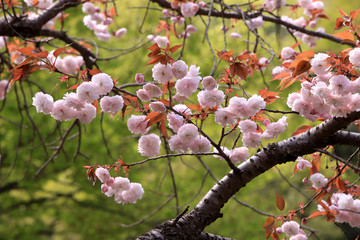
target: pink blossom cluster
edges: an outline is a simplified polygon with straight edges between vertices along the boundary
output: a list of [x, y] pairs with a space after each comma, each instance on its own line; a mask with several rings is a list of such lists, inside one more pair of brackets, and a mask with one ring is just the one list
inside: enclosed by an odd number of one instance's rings
[[50, 64], [54, 65], [58, 70], [64, 73], [69, 74], [76, 74], [84, 64], [84, 61], [82, 56], [76, 56], [68, 55], [63, 58], [62, 59], [59, 55], [56, 59], [55, 56], [53, 54], [54, 51], [52, 51], [48, 54], [47, 59], [49, 60]]
[[[303, 0], [299, 0], [298, 5], [304, 9], [304, 14], [310, 19], [308, 20], [303, 17], [301, 17], [297, 19], [293, 19], [287, 16], [282, 16], [281, 19], [282, 20], [289, 23], [296, 25], [300, 27], [305, 28], [308, 26], [313, 29], [317, 27], [317, 21], [321, 18], [321, 14], [317, 13], [319, 12], [313, 10], [320, 10], [320, 11], [324, 9], [324, 3], [321, 1]], [[318, 37], [311, 36], [297, 31], [294, 31], [293, 33], [295, 37], [296, 37], [300, 39], [305, 43], [306, 43], [311, 47], [312, 47], [316, 46], [316, 42], [314, 41], [318, 39]], [[324, 28], [319, 28], [315, 31], [320, 32], [324, 32]], [[266, 0], [266, 3], [271, 1]]]
[[195, 16], [199, 9], [199, 5], [191, 2], [185, 2], [187, 3], [182, 3], [181, 6], [181, 12], [184, 17], [191, 17]]
[[159, 154], [161, 141], [159, 137], [155, 134], [147, 134], [150, 128], [151, 127], [147, 127], [149, 120], [146, 119], [146, 116], [139, 116], [133, 115], [128, 119], [127, 123], [128, 129], [134, 134], [140, 134], [142, 135], [139, 140], [138, 145], [138, 150], [141, 156], [154, 156]]
[[[44, 10], [48, 8], [53, 2], [52, 0], [40, 0], [36, 1], [30, 0], [24, 0], [25, 2], [29, 7], [34, 6], [38, 7], [39, 9]], [[36, 2], [36, 5], [34, 5], [34, 2]]]
[[6, 95], [10, 90], [10, 85], [8, 80], [1, 80], [0, 83], [0, 100], [4, 100], [6, 96]]
[[311, 82], [302, 82], [300, 92], [292, 93], [288, 95], [287, 104], [292, 110], [299, 112], [301, 116], [302, 116], [314, 122], [318, 117], [328, 119], [334, 117], [344, 117], [351, 112], [360, 110], [360, 77], [354, 81], [352, 81], [347, 77], [343, 75], [335, 75], [329, 71], [329, 67], [326, 60], [329, 56], [327, 54], [319, 53], [311, 60], [312, 69], [317, 76], [313, 78]]
[[304, 240], [308, 239], [305, 232], [301, 229], [300, 230], [300, 226], [297, 222], [293, 221], [286, 221], [288, 222], [284, 222], [281, 227], [277, 228], [276, 231], [279, 234], [285, 233], [286, 235], [286, 236], [290, 237], [289, 240]]
[[198, 129], [194, 124], [192, 124], [186, 123], [188, 124], [184, 124], [178, 129], [177, 134], [174, 135], [170, 138], [169, 143], [170, 149], [179, 153], [181, 152], [185, 152], [189, 150], [190, 150], [194, 153], [200, 153], [209, 152], [211, 149], [211, 145], [210, 141], [206, 138], [202, 136], [199, 136]]
[[154, 80], [162, 84], [164, 84], [170, 81], [174, 78], [178, 79], [175, 86], [177, 92], [175, 96], [174, 95], [174, 100], [181, 102], [184, 102], [191, 94], [195, 93], [197, 89], [201, 79], [199, 75], [199, 68], [194, 65], [189, 67], [184, 61], [179, 60], [171, 64], [163, 64], [159, 63], [154, 66], [152, 70], [152, 76]]
[[167, 114], [167, 118], [169, 127], [175, 132], [177, 133], [180, 127], [184, 125], [185, 124], [185, 120], [183, 116], [182, 115], [187, 116], [191, 115], [191, 111], [186, 105], [180, 104], [178, 104], [173, 107], [173, 108], [176, 112], [180, 113], [178, 114], [174, 112], [169, 112], [171, 113]]
[[[231, 162], [235, 164], [244, 162], [250, 155], [249, 153], [249, 149], [246, 147], [240, 147], [230, 150], [226, 147], [221, 147], [221, 149], [229, 158]], [[224, 160], [224, 158], [218, 155], [214, 155], [214, 157], [221, 159], [219, 160]], [[214, 152], [218, 153], [218, 149], [214, 148]]]
[[158, 87], [155, 85], [151, 83], [147, 83], [147, 84], [143, 86], [143, 88], [138, 90], [136, 93], [138, 98], [139, 98], [143, 101], [147, 102], [151, 100], [153, 98], [157, 98], [161, 96], [162, 94], [162, 90]]
[[316, 189], [320, 189], [326, 186], [328, 182], [327, 178], [323, 175], [320, 173], [315, 173], [310, 176], [310, 180], [312, 183], [312, 187]]
[[311, 168], [312, 166], [312, 164], [308, 161], [301, 157], [298, 157], [296, 161], [297, 161], [297, 165], [296, 165], [299, 170], [303, 170], [307, 168], [307, 167]]
[[96, 177], [103, 183], [101, 186], [101, 192], [108, 197], [114, 196], [114, 200], [118, 203], [126, 204], [127, 203], [131, 203], [135, 204], [138, 200], [143, 198], [144, 191], [140, 183], [130, 182], [128, 178], [118, 177], [113, 178], [107, 169], [100, 167], [95, 170]]
[[263, 26], [263, 20], [262, 16], [258, 16], [258, 17], [248, 20], [244, 21], [246, 22], [246, 24], [250, 30], [254, 30], [258, 28]]
[[[113, 19], [109, 16], [105, 16], [101, 11], [99, 7], [95, 7], [94, 3], [89, 2], [85, 2], [82, 6], [82, 12], [88, 14], [83, 18], [83, 22], [86, 27], [94, 31], [94, 33], [100, 41], [108, 41], [112, 35], [111, 34], [108, 29], [109, 25], [113, 23]], [[124, 28], [119, 28], [114, 34], [114, 36], [119, 38], [125, 35], [128, 29]]]
[[147, 134], [149, 135], [144, 135], [140, 137], [138, 145], [138, 150], [141, 156], [154, 156], [159, 155], [161, 141], [159, 136], [155, 134]]
[[0, 36], [0, 49], [6, 46], [6, 43], [7, 37], [3, 36]]
[[219, 108], [215, 113], [215, 121], [224, 127], [228, 125], [236, 124], [238, 118], [243, 119], [251, 117], [256, 115], [260, 110], [265, 108], [266, 104], [263, 98], [255, 94], [255, 95], [251, 96], [248, 100], [242, 97], [232, 97], [229, 102], [229, 106], [224, 108]]
[[185, 77], [184, 77], [180, 79], [176, 82], [175, 87], [177, 91], [177, 95], [186, 99], [187, 98], [192, 94], [196, 92], [197, 89], [200, 82], [201, 78], [199, 75], [199, 68], [194, 65], [193, 65], [189, 67], [189, 70]]
[[[60, 121], [68, 121], [74, 119], [79, 119], [81, 123], [86, 124], [90, 123], [96, 116], [96, 108], [91, 104], [100, 98], [100, 95], [104, 95], [109, 93], [113, 87], [113, 81], [110, 76], [104, 73], [99, 73], [92, 76], [91, 82], [84, 82], [79, 85], [76, 92], [66, 93], [63, 99], [54, 102], [53, 98], [49, 94], [45, 94], [41, 92], [36, 93], [33, 99], [33, 104], [36, 108], [37, 112], [41, 112], [45, 114], [51, 114], [52, 117]], [[123, 99], [119, 96], [102, 98], [100, 104], [104, 112], [110, 112], [114, 114], [118, 111], [120, 111], [123, 106]]]
[[265, 3], [264, 4], [267, 9], [271, 11], [278, 8], [284, 7], [286, 3], [286, 0], [265, 0]]
[[[329, 209], [335, 211], [336, 213], [335, 217], [335, 221], [341, 223], [345, 222], [349, 224], [353, 227], [360, 227], [360, 200], [358, 199], [353, 199], [353, 198], [350, 194], [340, 193], [336, 193], [332, 195], [331, 200], [331, 206], [329, 206]], [[324, 209], [320, 206], [318, 206], [318, 207], [320, 211], [324, 211]]]

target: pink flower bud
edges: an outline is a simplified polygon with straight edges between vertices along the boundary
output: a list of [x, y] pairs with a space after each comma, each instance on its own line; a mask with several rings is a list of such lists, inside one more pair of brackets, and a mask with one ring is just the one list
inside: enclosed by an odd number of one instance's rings
[[104, 195], [107, 191], [108, 193], [109, 188], [107, 184], [102, 184], [101, 187], [101, 191]]
[[168, 9], [164, 9], [163, 11], [162, 9], [162, 15], [163, 13], [164, 17], [166, 17], [170, 16], [169, 10]]
[[126, 34], [127, 30], [126, 28], [121, 28], [117, 30], [114, 35], [116, 36], [114, 37], [120, 38]]
[[135, 76], [135, 81], [138, 83], [143, 83], [144, 81], [144, 75], [139, 73], [138, 72]]

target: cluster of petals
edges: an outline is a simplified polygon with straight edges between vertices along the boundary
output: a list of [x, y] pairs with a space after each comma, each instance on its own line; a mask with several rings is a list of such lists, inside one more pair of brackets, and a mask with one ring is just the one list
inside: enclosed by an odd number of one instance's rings
[[229, 106], [225, 108], [219, 108], [215, 113], [215, 121], [224, 127], [225, 126], [230, 125], [236, 123], [236, 118], [242, 119], [254, 116], [262, 109], [265, 109], [266, 103], [262, 97], [255, 94], [255, 95], [251, 96], [248, 100], [242, 97], [232, 97], [229, 102]]
[[[82, 6], [82, 11], [87, 14], [83, 19], [83, 22], [86, 27], [93, 31], [94, 31], [94, 33], [100, 41], [108, 41], [111, 37], [112, 36], [108, 29], [108, 26], [113, 22], [112, 18], [106, 16], [100, 12], [100, 8], [99, 7], [95, 7], [93, 3], [89, 2], [85, 2]], [[114, 34], [115, 37], [120, 38], [126, 34], [127, 30], [126, 28], [119, 28]]]
[[262, 16], [259, 16], [250, 20], [247, 20], [246, 23], [249, 29], [254, 30], [262, 26], [263, 26], [263, 20]]
[[[300, 17], [296, 19], [293, 19], [287, 16], [283, 16], [282, 15], [281, 20], [298, 26], [302, 28], [306, 28], [308, 26], [311, 28], [316, 28], [317, 26], [317, 21], [321, 18], [321, 14], [317, 14], [323, 9], [324, 5], [322, 1], [303, 0], [299, 0], [299, 6], [303, 7], [304, 9], [304, 14], [308, 16], [311, 20], [307, 20], [303, 17]], [[318, 37], [313, 36], [297, 31], [291, 30], [296, 38], [300, 39], [305, 43], [312, 47], [316, 46], [316, 40], [320, 38]], [[315, 31], [317, 32], [321, 32], [322, 33], [326, 31], [323, 28], [319, 28]], [[314, 10], [318, 10], [319, 11], [314, 11]]]
[[142, 89], [140, 89], [136, 92], [138, 97], [143, 101], [148, 102], [146, 101], [150, 101], [152, 98], [156, 98], [161, 96], [162, 94], [162, 90], [158, 87], [155, 85], [151, 83], [148, 83], [144, 85]]
[[118, 112], [123, 108], [123, 104], [124, 102], [122, 97], [117, 95], [115, 96], [105, 96], [101, 98], [100, 103], [101, 108], [103, 112], [109, 112], [112, 114], [110, 115], [115, 115], [117, 111]]
[[355, 48], [349, 52], [349, 60], [354, 67], [359, 70], [360, 68], [360, 48]]
[[221, 103], [224, 101], [225, 95], [222, 91], [217, 89], [212, 89], [214, 90], [204, 90], [199, 92], [197, 96], [199, 102], [202, 107], [207, 107], [212, 108], [221, 106]]
[[[104, 95], [110, 92], [113, 87], [113, 82], [110, 76], [104, 73], [99, 73], [92, 76], [92, 80], [88, 82], [84, 82], [79, 85], [75, 93], [66, 93], [63, 98], [54, 102], [53, 98], [49, 94], [45, 94], [41, 92], [36, 93], [33, 99], [33, 104], [36, 108], [37, 112], [47, 114], [51, 114], [52, 117], [60, 121], [67, 121], [78, 118], [81, 123], [86, 124], [90, 123], [96, 116], [96, 108], [91, 104], [100, 98], [100, 95]], [[123, 101], [119, 95], [118, 97], [113, 97], [101, 101], [101, 106], [105, 112], [108, 111], [114, 114], [122, 109]]]
[[74, 74], [78, 72], [80, 68], [84, 65], [84, 61], [82, 56], [76, 56], [68, 55], [63, 58], [62, 59], [59, 55], [56, 59], [54, 55], [52, 50], [47, 57], [47, 58], [52, 65], [53, 65], [60, 71], [67, 74]]
[[199, 9], [199, 5], [191, 2], [189, 2], [181, 4], [181, 12], [184, 17], [191, 17], [195, 16], [195, 15]]
[[193, 66], [190, 66], [189, 70], [185, 77], [184, 77], [176, 82], [175, 87], [177, 91], [178, 94], [186, 98], [187, 98], [196, 91], [200, 82], [201, 78], [199, 75], [199, 67], [196, 67], [195, 65], [191, 65]]
[[[228, 156], [231, 162], [235, 164], [243, 162], [250, 156], [249, 151], [250, 150], [246, 147], [240, 147], [230, 150], [226, 147], [221, 147], [221, 149], [224, 153], [224, 154]], [[220, 160], [224, 160], [223, 156], [215, 155], [213, 156], [220, 159]], [[214, 148], [214, 152], [218, 153], [218, 149]]]
[[0, 83], [0, 100], [4, 100], [6, 96], [6, 95], [10, 90], [10, 85], [8, 80], [1, 80]]
[[286, 3], [286, 0], [265, 0], [264, 6], [265, 5], [267, 9], [271, 10], [271, 11], [278, 8], [284, 7]]
[[360, 110], [360, 78], [352, 81], [347, 77], [343, 75], [335, 75], [327, 72], [329, 67], [327, 65], [326, 60], [329, 56], [326, 54], [317, 54], [311, 62], [313, 71], [319, 75], [313, 78], [311, 82], [303, 82], [301, 85], [302, 87], [300, 92], [288, 94], [287, 105], [293, 110], [299, 112], [301, 116], [313, 121], [320, 117], [322, 118], [329, 119], [333, 117], [344, 117], [351, 112]]
[[166, 65], [159, 63], [152, 68], [152, 76], [154, 80], [160, 82], [158, 83], [164, 84], [168, 82], [174, 77], [172, 72], [172, 68], [170, 64], [166, 64]]
[[[174, 112], [172, 112], [167, 115], [167, 117], [168, 123], [170, 128], [175, 132], [178, 132], [179, 128], [186, 123], [184, 117]], [[185, 105], [181, 104], [178, 104], [173, 107], [174, 110], [183, 115], [189, 115], [191, 114], [191, 110]]]
[[323, 175], [320, 173], [315, 173], [310, 176], [310, 180], [312, 183], [312, 187], [314, 187], [316, 189], [320, 189], [324, 187], [328, 182], [327, 178]]
[[303, 170], [307, 168], [307, 167], [311, 168], [312, 166], [312, 164], [308, 161], [301, 157], [298, 157], [296, 161], [297, 161], [297, 165], [296, 165], [299, 170]]
[[360, 227], [360, 201], [359, 199], [355, 199], [349, 194], [341, 193], [337, 193], [332, 195], [331, 200], [331, 206], [329, 206], [329, 209], [335, 211], [336, 213], [335, 217], [335, 221], [341, 223], [345, 222], [349, 224], [350, 226], [355, 227]]
[[286, 236], [290, 237], [289, 240], [304, 240], [308, 239], [305, 232], [301, 229], [300, 230], [300, 226], [297, 222], [293, 221], [286, 221], [288, 222], [284, 222], [283, 225], [276, 230], [278, 234], [285, 233], [286, 235]]
[[149, 127], [147, 127], [148, 120], [146, 120], [146, 116], [141, 116], [133, 115], [128, 119], [127, 124], [127, 126], [130, 131], [134, 134], [147, 134]]
[[288, 125], [286, 121], [287, 118], [288, 117], [284, 116], [276, 122], [268, 124], [265, 132], [262, 133], [261, 137], [266, 140], [273, 139], [275, 138], [282, 133], [283, 133]]
[[149, 135], [144, 135], [140, 137], [138, 145], [138, 150], [141, 156], [154, 156], [159, 155], [161, 141], [159, 136], [155, 134], [147, 134]]
[[126, 204], [127, 203], [133, 203], [133, 204], [137, 202], [137, 200], [141, 199], [144, 193], [144, 191], [140, 183], [134, 183], [130, 182], [128, 178], [118, 177], [113, 178], [107, 169], [100, 167], [96, 169], [95, 174], [102, 183], [101, 188], [102, 193], [109, 197], [114, 196], [114, 200], [118, 203]]

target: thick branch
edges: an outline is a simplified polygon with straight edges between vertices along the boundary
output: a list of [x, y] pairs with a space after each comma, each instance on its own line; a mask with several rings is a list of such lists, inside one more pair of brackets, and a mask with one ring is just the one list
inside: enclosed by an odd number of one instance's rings
[[[196, 237], [200, 236], [205, 227], [209, 225], [222, 215], [220, 212], [225, 203], [237, 192], [256, 177], [265, 172], [276, 165], [293, 161], [299, 156], [316, 152], [316, 148], [323, 148], [334, 143], [335, 139], [340, 138], [341, 134], [337, 131], [344, 128], [355, 120], [360, 118], [360, 112], [355, 112], [350, 114], [345, 118], [335, 118], [324, 122], [316, 127], [309, 130], [301, 134], [279, 142], [270, 144], [265, 148], [260, 151], [238, 167], [240, 173], [235, 173], [232, 171], [216, 184], [205, 196], [192, 211], [179, 220], [174, 228], [178, 231], [182, 231], [183, 235], [175, 237], [173, 235], [171, 239], [197, 239]], [[165, 237], [157, 239], [167, 239], [169, 228], [165, 224], [143, 235], [138, 239], [149, 239], [148, 236], [160, 236]], [[192, 233], [187, 235], [185, 233]]]

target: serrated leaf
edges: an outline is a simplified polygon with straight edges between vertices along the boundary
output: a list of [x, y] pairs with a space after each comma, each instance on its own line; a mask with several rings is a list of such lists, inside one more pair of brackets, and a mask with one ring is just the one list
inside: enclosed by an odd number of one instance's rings
[[67, 45], [64, 47], [56, 49], [53, 53], [54, 57], [57, 58], [69, 45], [70, 44]]
[[169, 136], [168, 136], [166, 127], [165, 118], [163, 118], [160, 123], [159, 125], [160, 129], [160, 131], [165, 138], [169, 139]]
[[178, 49], [182, 47], [182, 44], [178, 45], [176, 45], [170, 48], [169, 50], [172, 54], [173, 53], [178, 50]]
[[275, 218], [273, 217], [268, 217], [265, 222], [263, 226], [263, 229], [271, 229], [273, 225], [275, 222]]
[[152, 112], [150, 113], [149, 113], [146, 117], [144, 121], [149, 120], [147, 124], [147, 127], [149, 127], [154, 124], [166, 118], [166, 114], [165, 114], [158, 112]]
[[340, 13], [344, 18], [344, 16], [348, 17], [348, 14], [341, 9], [340, 8], [338, 9]]
[[281, 211], [283, 210], [285, 206], [285, 202], [283, 198], [276, 192], [275, 191], [276, 195], [276, 202], [277, 208]]
[[343, 32], [339, 32], [335, 34], [331, 34], [332, 36], [342, 39], [348, 39], [353, 41], [354, 39], [354, 35], [352, 33], [345, 31], [341, 31]]
[[304, 125], [300, 127], [295, 131], [293, 132], [291, 136], [294, 136], [302, 133], [312, 128], [312, 126]]
[[273, 80], [277, 80], [282, 78], [287, 77], [291, 75], [291, 73], [287, 72], [284, 72], [280, 73], [273, 78]]
[[306, 60], [301, 60], [297, 65], [293, 73], [293, 75], [294, 77], [306, 72], [311, 69], [311, 66], [310, 61]]

